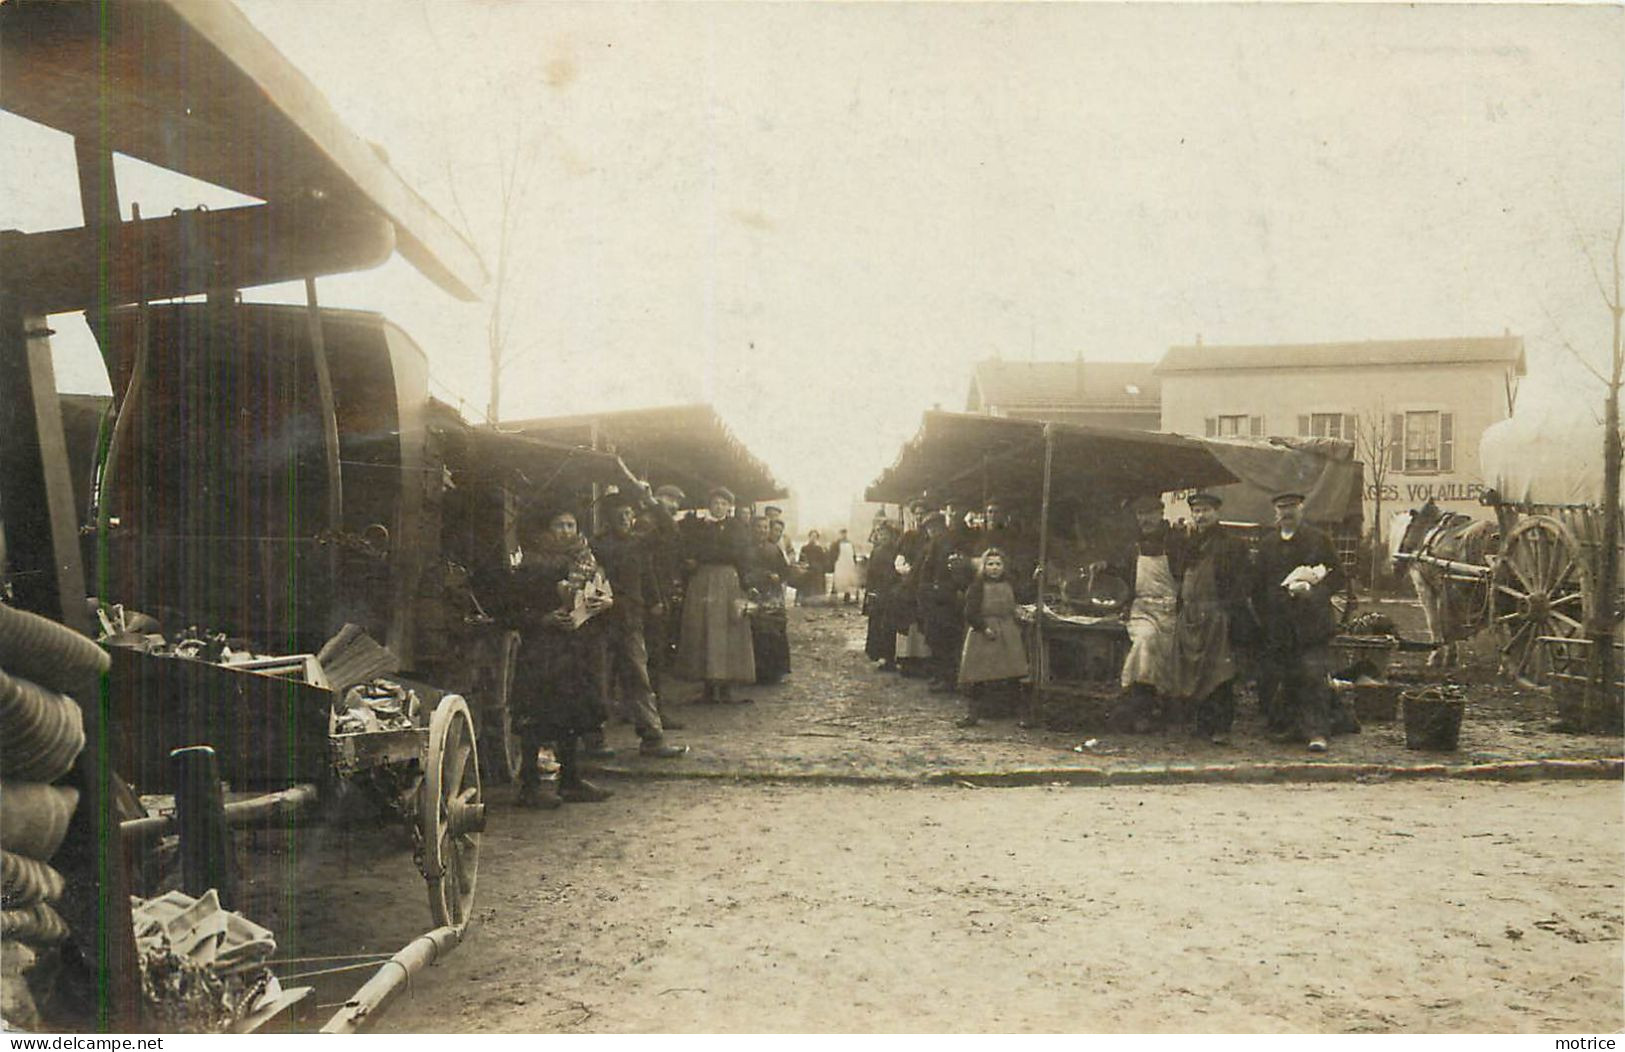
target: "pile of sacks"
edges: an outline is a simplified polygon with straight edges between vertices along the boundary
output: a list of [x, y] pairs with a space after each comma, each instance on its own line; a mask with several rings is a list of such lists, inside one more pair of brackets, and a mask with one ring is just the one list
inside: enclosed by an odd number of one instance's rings
[[102, 674], [108, 669], [109, 657], [95, 642], [53, 621], [0, 603], [0, 763], [0, 941], [0, 992], [5, 1019], [26, 1027], [40, 1023], [27, 978], [41, 955], [68, 938], [69, 927], [57, 911], [65, 890], [64, 878], [49, 864], [63, 843], [79, 798], [78, 788], [57, 784], [70, 772], [85, 742], [82, 710], [74, 698], [98, 698]]

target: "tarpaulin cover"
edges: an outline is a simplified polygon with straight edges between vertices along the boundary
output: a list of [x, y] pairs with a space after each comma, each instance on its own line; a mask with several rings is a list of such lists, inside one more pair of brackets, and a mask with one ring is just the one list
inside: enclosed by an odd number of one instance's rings
[[1353, 445], [1345, 441], [1309, 438], [1280, 438], [1268, 440], [1240, 439], [1202, 439], [1222, 464], [1241, 481], [1215, 490], [1224, 501], [1222, 517], [1225, 521], [1267, 524], [1273, 521], [1272, 497], [1278, 493], [1293, 491], [1305, 494], [1305, 519], [1328, 525], [1361, 518], [1362, 465], [1353, 459]]
[[1546, 505], [1602, 505], [1603, 470], [1603, 426], [1585, 409], [1576, 410], [1573, 406], [1551, 406], [1537, 411], [1518, 414], [1485, 428], [1480, 441], [1480, 471], [1483, 478], [1507, 502]]

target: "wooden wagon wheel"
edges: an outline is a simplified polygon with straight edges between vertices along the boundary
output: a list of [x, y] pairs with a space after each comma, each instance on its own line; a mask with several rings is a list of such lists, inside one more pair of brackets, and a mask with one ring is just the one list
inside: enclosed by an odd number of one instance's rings
[[436, 926], [465, 927], [471, 912], [477, 874], [480, 837], [486, 823], [473, 721], [466, 703], [459, 695], [445, 697], [431, 716], [418, 813], [418, 830], [421, 837], [421, 867], [428, 887], [431, 915]]
[[1582, 637], [1594, 597], [1592, 574], [1584, 551], [1561, 522], [1551, 517], [1539, 516], [1523, 520], [1507, 535], [1491, 573], [1491, 622], [1500, 634], [1503, 665], [1517, 679], [1540, 683], [1548, 670], [1545, 646], [1537, 642], [1540, 636]]
[[485, 671], [478, 707], [479, 711], [479, 733], [482, 768], [496, 784], [507, 784], [517, 779], [523, 754], [520, 737], [513, 725], [511, 700], [520, 644], [519, 632], [509, 631], [503, 633], [495, 642], [496, 655]]

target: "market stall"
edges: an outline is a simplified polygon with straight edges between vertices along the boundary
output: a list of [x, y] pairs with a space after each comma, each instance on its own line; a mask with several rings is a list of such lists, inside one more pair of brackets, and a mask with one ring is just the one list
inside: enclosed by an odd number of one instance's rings
[[1226, 526], [1249, 534], [1268, 523], [1269, 496], [1287, 488], [1307, 493], [1308, 519], [1323, 524], [1359, 523], [1360, 472], [1349, 444], [1316, 440], [1220, 440], [1041, 421], [931, 411], [891, 466], [866, 490], [867, 500], [903, 503], [923, 493], [977, 507], [995, 496], [1028, 522], [1038, 570], [1037, 602], [1021, 612], [1028, 629], [1035, 692], [1097, 692], [1115, 683], [1128, 644], [1121, 613], [1126, 595], [1118, 594], [1121, 584], [1090, 573], [1088, 567], [1133, 541], [1135, 525], [1123, 502], [1140, 495], [1175, 496], [1194, 489], [1215, 489], [1226, 496]]
[[640, 476], [658, 484], [674, 484], [685, 490], [691, 507], [703, 506], [708, 489], [722, 485], [733, 491], [741, 504], [786, 497], [787, 490], [776, 480], [771, 470], [738, 439], [712, 406], [700, 404], [614, 411], [501, 422], [501, 431], [615, 453]]

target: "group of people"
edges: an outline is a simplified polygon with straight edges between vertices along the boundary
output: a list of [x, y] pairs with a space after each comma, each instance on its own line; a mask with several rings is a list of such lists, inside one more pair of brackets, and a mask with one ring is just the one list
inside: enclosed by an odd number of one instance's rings
[[865, 605], [869, 616], [865, 653], [883, 669], [929, 679], [932, 692], [965, 691], [970, 711], [961, 724], [969, 726], [986, 717], [1006, 713], [1018, 702], [1021, 680], [1029, 674], [1028, 660], [1015, 614], [1018, 603], [1032, 602], [1037, 555], [1036, 538], [996, 500], [974, 515], [967, 505], [951, 500], [939, 508], [919, 497], [908, 506], [912, 524], [901, 529], [883, 517], [874, 526]]
[[[736, 515], [734, 495], [723, 487], [711, 490], [704, 510], [682, 516], [686, 495], [676, 485], [608, 495], [600, 504], [605, 526], [594, 538], [585, 537], [573, 506], [561, 504], [530, 518], [512, 569], [500, 584], [498, 608], [522, 636], [510, 707], [523, 752], [517, 801], [523, 807], [554, 808], [565, 802], [595, 802], [610, 794], [582, 777], [582, 759], [612, 756], [604, 737], [605, 724], [616, 711], [635, 726], [641, 755], [663, 759], [684, 755], [689, 747], [668, 742], [665, 733], [680, 728], [667, 709], [673, 677], [700, 684], [697, 704], [744, 704], [752, 700], [733, 693], [740, 685], [777, 682], [791, 671], [784, 597], [794, 568], [784, 553], [782, 517]], [[544, 785], [538, 754], [550, 747], [559, 767], [557, 788]]]
[[[1202, 491], [1189, 496], [1190, 522], [1170, 525], [1159, 497], [1148, 495], [1129, 502], [1137, 535], [1089, 563], [1090, 577], [1106, 574], [1127, 586], [1122, 607], [1129, 646], [1120, 673], [1121, 696], [1109, 719], [1113, 730], [1142, 732], [1188, 722], [1196, 734], [1227, 745], [1235, 717], [1237, 684], [1248, 669], [1256, 673], [1259, 702], [1268, 732], [1279, 740], [1298, 739], [1314, 752], [1325, 752], [1334, 727], [1330, 643], [1337, 629], [1331, 599], [1348, 585], [1330, 536], [1303, 521], [1304, 494], [1285, 492], [1273, 497], [1275, 522], [1252, 553], [1244, 541], [1220, 527], [1220, 496]], [[1035, 601], [1037, 538], [1008, 514], [1001, 501], [990, 501], [979, 516], [951, 500], [938, 509], [921, 498], [908, 507], [913, 524], [902, 530], [883, 517], [875, 524], [865, 607], [869, 617], [866, 654], [883, 669], [930, 678], [933, 692], [961, 691], [969, 708], [960, 726], [1012, 712], [1031, 667], [1017, 613], [1018, 605]]]
[[1131, 587], [1126, 619], [1130, 643], [1121, 678], [1125, 699], [1113, 717], [1119, 729], [1145, 731], [1193, 716], [1194, 730], [1217, 744], [1228, 744], [1235, 715], [1237, 685], [1248, 667], [1256, 673], [1257, 693], [1267, 733], [1279, 741], [1299, 740], [1312, 752], [1326, 752], [1334, 726], [1331, 642], [1337, 630], [1332, 597], [1348, 588], [1345, 572], [1329, 534], [1303, 521], [1304, 494], [1284, 491], [1272, 499], [1275, 521], [1252, 554], [1244, 542], [1220, 527], [1221, 497], [1197, 492], [1188, 498], [1192, 524], [1184, 529], [1167, 524], [1159, 498], [1143, 496], [1133, 504], [1139, 534], [1133, 547], [1113, 568]]
[[826, 547], [820, 531], [813, 529], [808, 534], [807, 539], [798, 551], [794, 551], [786, 539], [784, 546], [785, 554], [794, 562], [797, 572], [795, 579], [796, 605], [803, 605], [812, 599], [838, 597], [842, 603], [851, 605], [861, 593], [862, 581], [855, 548], [846, 529], [840, 529], [835, 539]]

